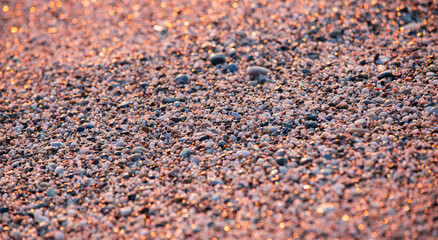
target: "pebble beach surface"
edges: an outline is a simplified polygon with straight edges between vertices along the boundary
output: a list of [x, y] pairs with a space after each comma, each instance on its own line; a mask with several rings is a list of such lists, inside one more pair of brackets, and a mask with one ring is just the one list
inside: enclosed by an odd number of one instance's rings
[[438, 239], [438, 74], [438, 8], [436, 0], [364, 1], [318, 1], [314, 0], [276, 1], [205, 1], [201, 0], [161, 1], [107, 0], [35, 1], [0, 1], [0, 196], [0, 238], [5, 239], [383, 239]]

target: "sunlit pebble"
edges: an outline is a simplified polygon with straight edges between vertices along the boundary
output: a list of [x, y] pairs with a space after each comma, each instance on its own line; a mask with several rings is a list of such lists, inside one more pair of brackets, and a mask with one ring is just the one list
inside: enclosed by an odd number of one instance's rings
[[[221, 3], [198, 1], [136, 3], [87, 0], [75, 5], [66, 1], [24, 4], [19, 0], [1, 6], [7, 33], [3, 35], [4, 51], [0, 71], [0, 180], [1, 191], [0, 218], [9, 224], [3, 227], [9, 238], [51, 238], [55, 239], [112, 238], [117, 234], [125, 238], [179, 239], [204, 238], [287, 239], [355, 238], [359, 239], [404, 238], [429, 239], [434, 233], [433, 217], [434, 181], [438, 169], [434, 163], [438, 114], [436, 64], [438, 53], [434, 44], [436, 21], [431, 21], [435, 9], [419, 5], [413, 10], [410, 2], [377, 2], [276, 1]], [[368, 24], [370, 19], [378, 20], [378, 24]]]

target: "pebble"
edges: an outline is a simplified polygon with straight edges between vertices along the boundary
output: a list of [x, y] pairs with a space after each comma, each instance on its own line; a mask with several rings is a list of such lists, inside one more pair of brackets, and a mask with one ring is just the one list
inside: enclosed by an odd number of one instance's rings
[[135, 154], [131, 154], [128, 158], [128, 160], [133, 161], [137, 159], [141, 158], [141, 154], [139, 153], [133, 153]]
[[316, 128], [318, 125], [319, 124], [315, 121], [309, 120], [311, 121], [305, 121], [304, 125], [305, 125], [306, 128]]
[[54, 192], [53, 188], [48, 188], [46, 192], [46, 195], [50, 197], [56, 196], [55, 195], [55, 190]]
[[175, 101], [173, 105], [175, 106], [173, 107], [180, 107], [181, 103], [180, 101]]
[[204, 122], [200, 125], [201, 129], [205, 129], [213, 127], [212, 126], [212, 124], [208, 122]]
[[313, 162], [314, 159], [311, 157], [309, 157], [305, 156], [307, 157], [302, 157], [299, 162], [300, 165], [303, 165]]
[[131, 151], [134, 153], [143, 153], [147, 152], [147, 149], [146, 149], [142, 147], [136, 147]]
[[114, 146], [119, 147], [123, 147], [127, 144], [126, 143], [124, 140], [120, 140], [114, 144], [116, 145]]
[[60, 174], [64, 172], [64, 167], [63, 166], [59, 166], [55, 168], [54, 172]]
[[213, 53], [215, 54], [211, 54], [209, 58], [210, 62], [214, 65], [221, 64], [225, 62], [226, 61], [226, 57], [225, 54], [219, 53]]
[[80, 133], [85, 131], [85, 127], [80, 126], [80, 127], [77, 128], [77, 132], [81, 132]]
[[252, 66], [247, 69], [247, 73], [251, 78], [255, 78], [262, 75], [266, 75], [271, 71], [267, 69], [267, 68], [259, 66]]
[[232, 63], [228, 65], [227, 68], [228, 71], [233, 72], [237, 71], [238, 67], [236, 64]]
[[128, 216], [131, 212], [132, 211], [132, 207], [125, 207], [120, 209], [120, 214], [124, 217]]
[[191, 150], [189, 149], [184, 149], [180, 152], [180, 156], [183, 157], [189, 157], [191, 154]]
[[246, 150], [239, 150], [241, 151], [237, 151], [235, 155], [236, 155], [236, 159], [237, 158], [241, 157], [246, 158], [250, 156], [250, 152]]
[[384, 71], [379, 74], [378, 74], [377, 78], [380, 79], [391, 77], [393, 77], [393, 72], [390, 70], [386, 70], [388, 71]]
[[186, 74], [181, 74], [177, 76], [174, 80], [176, 83], [181, 84], [188, 84], [190, 80], [190, 75]]
[[94, 124], [90, 123], [86, 123], [82, 126], [89, 129], [94, 128]]
[[50, 144], [53, 148], [54, 147], [58, 148], [62, 146], [62, 143], [60, 142], [53, 142]]

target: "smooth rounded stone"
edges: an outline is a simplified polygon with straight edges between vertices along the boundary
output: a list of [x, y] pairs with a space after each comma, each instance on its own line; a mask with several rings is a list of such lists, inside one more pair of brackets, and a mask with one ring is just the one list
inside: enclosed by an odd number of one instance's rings
[[367, 121], [364, 119], [359, 119], [354, 122], [357, 126], [366, 126], [367, 125]]
[[181, 103], [180, 101], [175, 101], [173, 105], [176, 107], [180, 107]]
[[132, 151], [132, 153], [142, 153], [147, 152], [147, 149], [146, 149], [142, 147], [135, 147]]
[[215, 53], [210, 55], [209, 60], [213, 65], [221, 64], [225, 62], [226, 61], [226, 57], [225, 54], [219, 53]]
[[131, 212], [132, 211], [132, 207], [125, 207], [120, 209], [120, 214], [124, 217], [128, 216]]
[[387, 112], [383, 112], [385, 111], [381, 112], [378, 114], [378, 116], [379, 118], [383, 118], [387, 116]]
[[270, 70], [264, 67], [258, 66], [252, 66], [247, 69], [247, 73], [251, 78], [255, 78], [262, 75], [267, 75], [270, 71]]
[[277, 156], [281, 157], [285, 155], [286, 154], [286, 150], [284, 149], [281, 149], [277, 150], [278, 151], [274, 154]]
[[391, 70], [388, 70], [384, 71], [379, 74], [378, 74], [377, 78], [380, 79], [391, 77], [393, 77], [393, 72]]
[[438, 115], [438, 107], [433, 107], [432, 109], [431, 107], [431, 112], [437, 115]]
[[180, 156], [183, 157], [189, 157], [191, 153], [191, 150], [189, 149], [184, 149], [180, 152]]
[[319, 124], [315, 121], [309, 120], [311, 121], [306, 121], [304, 124], [306, 128], [316, 128], [318, 125]]
[[20, 126], [15, 127], [14, 129], [17, 133], [21, 133], [22, 129], [22, 127]]
[[245, 158], [249, 157], [250, 154], [251, 156], [251, 152], [247, 150], [241, 150], [237, 152], [236, 151], [236, 156], [237, 158], [241, 157]]
[[315, 114], [309, 113], [305, 115], [306, 117], [306, 119], [311, 120], [312, 120], [316, 121], [318, 118]]
[[124, 101], [118, 105], [120, 108], [124, 108], [128, 107], [131, 103], [131, 101]]
[[333, 114], [327, 114], [329, 115], [325, 116], [325, 119], [329, 121], [331, 121], [333, 118]]
[[176, 83], [181, 84], [188, 84], [190, 80], [190, 75], [186, 74], [179, 74], [174, 80]]
[[48, 188], [46, 192], [46, 195], [50, 197], [51, 197], [55, 196], [55, 192], [53, 188]]
[[287, 163], [287, 159], [282, 157], [278, 157], [276, 160], [276, 163], [281, 166], [285, 166]]
[[237, 71], [238, 67], [236, 64], [232, 63], [228, 65], [227, 68], [228, 71], [233, 72]]
[[55, 168], [54, 172], [59, 174], [64, 172], [64, 170], [65, 170], [63, 166], [59, 166]]
[[289, 169], [285, 166], [281, 166], [280, 165], [279, 170], [282, 174], [287, 174], [288, 170]]
[[79, 153], [85, 155], [83, 154], [88, 154], [89, 150], [89, 148], [83, 147], [85, 148], [81, 148], [79, 151]]
[[85, 127], [81, 126], [77, 128], [77, 132], [79, 132], [80, 133], [85, 131]]
[[135, 153], [131, 155], [128, 157], [128, 160], [133, 161], [137, 159], [141, 158], [141, 154], [139, 153]]
[[172, 97], [170, 98], [164, 98], [163, 101], [165, 103], [173, 103], [177, 101], [177, 99]]
[[239, 117], [241, 115], [239, 113], [235, 112], [231, 112], [231, 115], [235, 117]]
[[52, 142], [50, 145], [50, 146], [58, 148], [62, 146], [62, 143], [60, 142]]
[[127, 143], [123, 140], [119, 140], [121, 141], [116, 142], [115, 146], [118, 147], [124, 147], [126, 144]]
[[82, 126], [89, 129], [94, 128], [94, 124], [90, 123], [86, 123]]
[[366, 100], [362, 101], [362, 103], [366, 105], [372, 104], [376, 103], [374, 101]]
[[434, 77], [435, 75], [435, 73], [431, 72], [427, 72], [426, 75], [426, 77]]
[[202, 129], [206, 129], [212, 127], [212, 124], [208, 122], [203, 122], [202, 124], [201, 122], [200, 128]]
[[305, 165], [305, 164], [313, 162], [314, 159], [312, 157], [306, 156], [304, 157], [303, 157], [299, 160], [299, 164], [301, 165]]

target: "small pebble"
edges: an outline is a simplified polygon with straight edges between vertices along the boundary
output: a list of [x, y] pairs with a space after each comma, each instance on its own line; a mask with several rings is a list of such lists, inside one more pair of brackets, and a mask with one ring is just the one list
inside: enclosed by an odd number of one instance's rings
[[220, 53], [213, 53], [215, 54], [211, 54], [209, 58], [210, 62], [214, 65], [221, 64], [225, 62], [226, 60], [226, 56], [224, 54]]
[[258, 66], [252, 66], [247, 69], [247, 73], [251, 78], [255, 78], [262, 75], [266, 75], [271, 71], [266, 68]]

